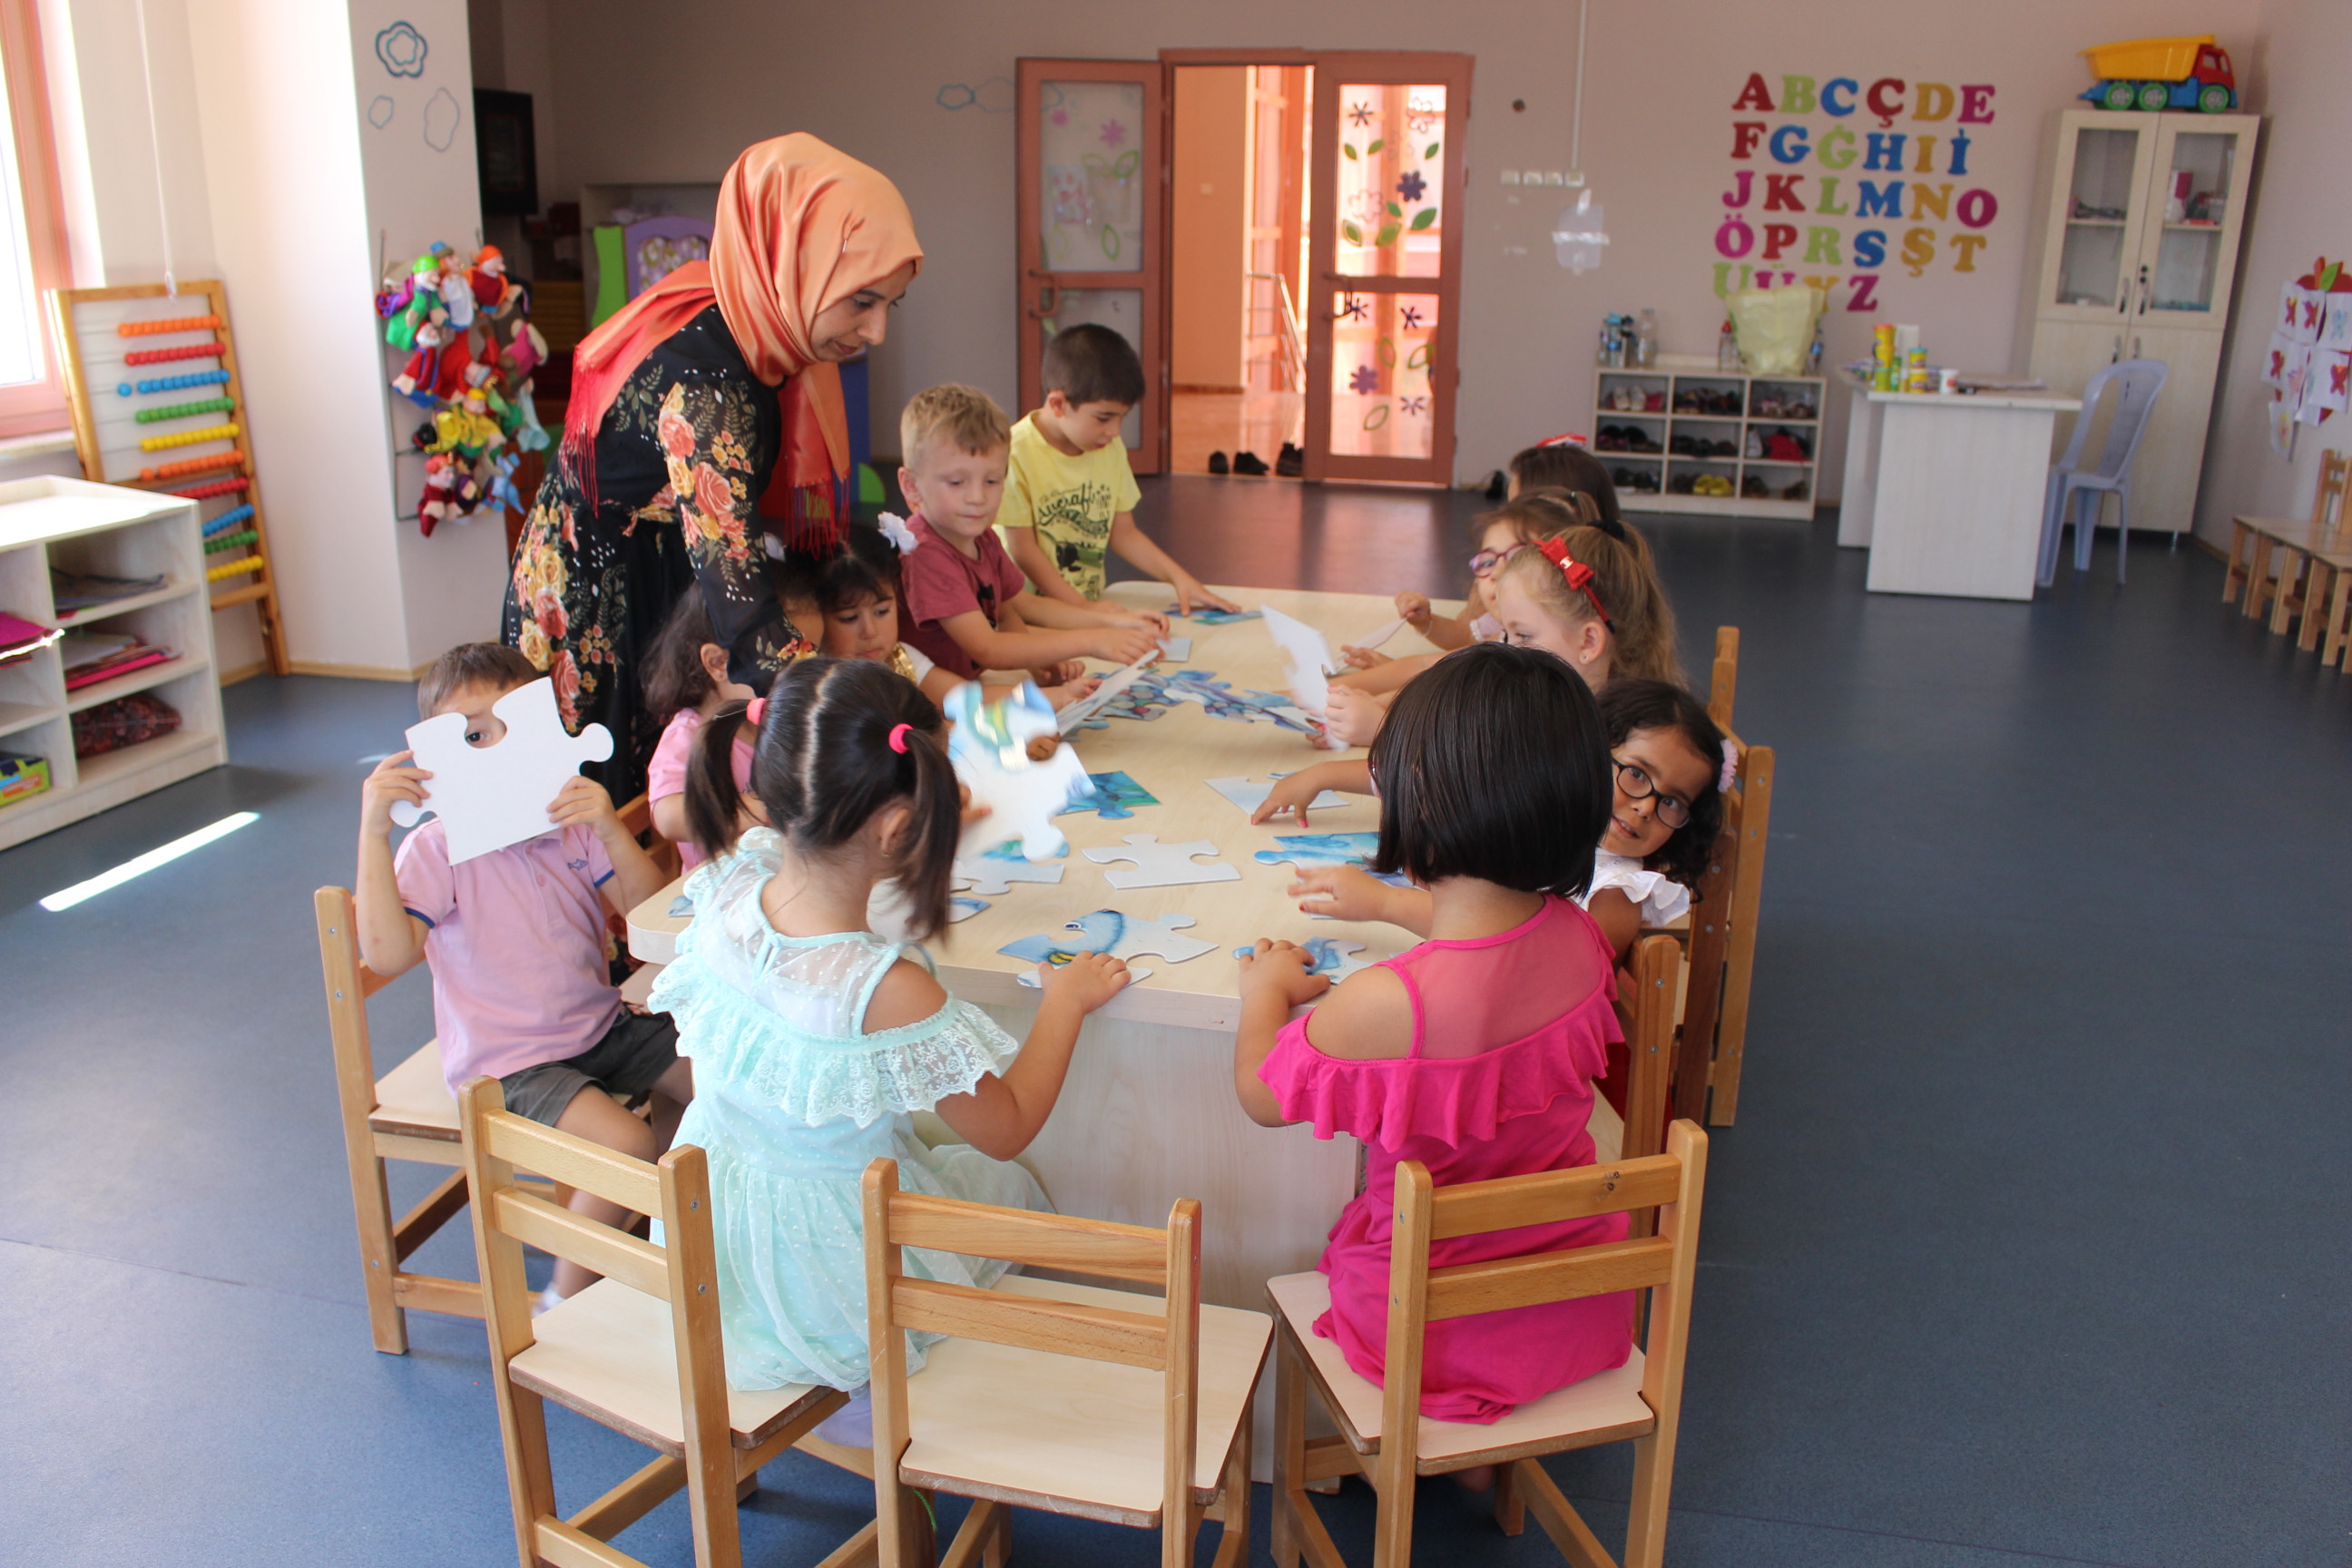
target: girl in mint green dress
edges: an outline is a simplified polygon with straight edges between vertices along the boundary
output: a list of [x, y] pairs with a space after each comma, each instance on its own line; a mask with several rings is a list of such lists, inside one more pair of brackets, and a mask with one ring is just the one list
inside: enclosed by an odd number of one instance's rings
[[[1082, 1019], [1126, 984], [1125, 965], [1097, 954], [1046, 972], [1040, 1008], [1025, 1042], [1016, 1042], [976, 1006], [947, 994], [919, 949], [874, 934], [866, 919], [877, 882], [896, 878], [910, 935], [926, 936], [943, 925], [961, 809], [937, 706], [886, 665], [812, 658], [780, 671], [766, 700], [721, 709], [696, 735], [685, 796], [696, 839], [731, 846], [688, 880], [696, 914], [649, 1002], [677, 1019], [679, 1054], [693, 1059], [696, 1096], [675, 1140], [708, 1152], [729, 1384], [740, 1391], [808, 1383], [855, 1391], [869, 1381], [861, 1210], [862, 1173], [877, 1155], [897, 1159], [901, 1189], [1011, 1206], [1049, 1208], [1037, 1182], [1013, 1161], [1042, 1126], [1058, 1094]], [[906, 1259], [909, 1274], [986, 1288], [1004, 1271], [1003, 1263], [915, 1250]], [[730, 749], [744, 722], [757, 731], [751, 786], [771, 826], [739, 829], [745, 805], [732, 775]], [[916, 1110], [935, 1111], [966, 1143], [929, 1147], [911, 1126]], [[908, 1368], [919, 1368], [929, 1336], [909, 1336]]]

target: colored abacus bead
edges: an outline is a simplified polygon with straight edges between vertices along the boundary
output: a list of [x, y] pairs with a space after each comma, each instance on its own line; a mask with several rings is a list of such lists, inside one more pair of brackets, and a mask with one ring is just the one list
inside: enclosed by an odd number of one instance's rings
[[206, 578], [211, 581], [217, 581], [226, 577], [261, 569], [264, 564], [264, 558], [257, 554], [206, 569]]
[[118, 395], [128, 396], [131, 395], [133, 390], [131, 384], [128, 383], [122, 383], [117, 384], [116, 391]]
[[222, 552], [242, 545], [256, 542], [259, 537], [256, 531], [247, 530], [238, 532], [206, 540], [204, 546], [205, 552], [211, 553]]
[[215, 497], [241, 492], [248, 488], [251, 482], [248, 479], [241, 477], [214, 481], [169, 492], [176, 497], [201, 500]]
[[118, 334], [126, 337], [213, 329], [221, 325], [216, 315], [208, 314], [199, 317], [123, 322], [117, 326]]
[[[136, 384], [135, 390], [141, 394], [152, 394], [211, 384], [225, 384], [229, 381], [228, 372], [216, 369], [209, 371], [175, 376], [141, 380]], [[129, 384], [122, 384], [116, 389], [121, 395], [129, 395], [134, 388]]]
[[235, 407], [234, 400], [222, 397], [214, 399], [140, 410], [134, 416], [135, 422], [143, 424], [209, 414], [231, 412]]
[[232, 451], [196, 458], [185, 459], [140, 469], [139, 479], [142, 482], [153, 482], [160, 479], [205, 472], [222, 468], [242, 467], [245, 458], [241, 453]]
[[137, 365], [202, 357], [219, 357], [226, 352], [226, 344], [216, 342], [128, 353], [122, 357], [127, 365]]
[[226, 510], [203, 524], [203, 532], [209, 537], [224, 530], [250, 521], [256, 512], [252, 504], [245, 504]]
[[148, 437], [140, 442], [141, 450], [156, 450], [215, 440], [233, 439], [240, 434], [240, 426], [231, 423], [171, 435]]

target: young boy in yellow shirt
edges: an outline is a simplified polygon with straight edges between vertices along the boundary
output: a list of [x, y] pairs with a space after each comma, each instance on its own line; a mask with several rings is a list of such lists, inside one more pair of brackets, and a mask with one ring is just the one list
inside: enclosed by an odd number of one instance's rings
[[1174, 589], [1180, 613], [1202, 605], [1230, 610], [1240, 607], [1207, 590], [1138, 527], [1131, 513], [1139, 495], [1119, 432], [1127, 413], [1142, 398], [1145, 384], [1140, 360], [1126, 339], [1106, 326], [1082, 323], [1056, 334], [1045, 346], [1043, 363], [1044, 405], [1023, 417], [1011, 430], [1009, 474], [997, 522], [1009, 553], [1040, 596], [1086, 606], [1104, 593], [1106, 548]]

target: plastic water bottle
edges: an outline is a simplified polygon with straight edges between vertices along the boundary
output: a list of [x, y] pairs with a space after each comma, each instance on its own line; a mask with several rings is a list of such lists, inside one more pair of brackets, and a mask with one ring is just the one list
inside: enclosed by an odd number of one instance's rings
[[1732, 321], [1727, 316], [1719, 331], [1717, 363], [1719, 371], [1738, 372], [1741, 368], [1739, 353]]
[[1659, 343], [1659, 326], [1654, 308], [1643, 307], [1639, 313], [1638, 365], [1644, 369], [1654, 368], [1656, 362]]

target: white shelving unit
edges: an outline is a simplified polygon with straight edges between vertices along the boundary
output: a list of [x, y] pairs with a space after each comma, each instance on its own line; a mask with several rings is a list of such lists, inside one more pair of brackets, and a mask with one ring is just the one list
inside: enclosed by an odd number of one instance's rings
[[[1593, 454], [1612, 471], [1655, 478], [1654, 490], [1618, 484], [1621, 509], [1637, 512], [1811, 519], [1815, 506], [1824, 383], [1818, 377], [1755, 375], [1717, 369], [1713, 360], [1698, 356], [1660, 355], [1653, 367], [1596, 370]], [[1801, 461], [1745, 458], [1748, 433], [1766, 437], [1783, 429], [1802, 441], [1810, 456]], [[1602, 426], [1633, 427], [1643, 431], [1660, 450], [1649, 453], [1604, 448], [1598, 435]], [[1671, 488], [1677, 478], [1714, 474], [1730, 480], [1734, 493], [1726, 497], [1676, 492]], [[1731, 446], [1732, 456], [1695, 457], [1669, 450], [1675, 437]], [[1759, 397], [1798, 402], [1812, 411], [1810, 419], [1755, 414]], [[1611, 395], [1629, 386], [1658, 406], [1636, 412], [1608, 407]], [[1732, 413], [1704, 413], [1676, 406], [1702, 395], [1735, 398]], [[1745, 495], [1751, 475], [1765, 488], [1766, 495]]]
[[[0, 849], [9, 847], [226, 762], [197, 503], [166, 495], [47, 476], [0, 485], [0, 608], [44, 625], [113, 630], [179, 650], [181, 657], [68, 693], [59, 650], [53, 646], [0, 667], [0, 752], [42, 756], [49, 765], [50, 789], [0, 807]], [[169, 735], [77, 763], [71, 734], [71, 715], [139, 691], [152, 691], [180, 713], [183, 726]], [[125, 577], [165, 576], [157, 590], [63, 616], [55, 613], [50, 583], [51, 568]]]

